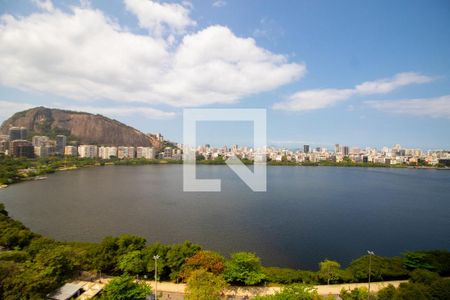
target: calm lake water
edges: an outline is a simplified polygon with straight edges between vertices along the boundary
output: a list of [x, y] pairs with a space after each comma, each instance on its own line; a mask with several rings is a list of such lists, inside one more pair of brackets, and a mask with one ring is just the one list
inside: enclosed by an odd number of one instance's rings
[[226, 166], [198, 166], [198, 178], [222, 178], [222, 193], [195, 193], [182, 191], [182, 165], [152, 165], [148, 166], [109, 166], [62, 172], [48, 176], [47, 180], [20, 183], [0, 191], [0, 201], [5, 204], [12, 217], [19, 220], [36, 232], [61, 240], [74, 241], [100, 241], [104, 236], [128, 233], [143, 236], [150, 242], [176, 243], [189, 240], [202, 244], [206, 248], [228, 253], [241, 250], [254, 251], [261, 257], [265, 265], [315, 269], [323, 258], [334, 259], [346, 265], [352, 259], [365, 254], [368, 248], [381, 255], [397, 255], [407, 250], [426, 249], [450, 249], [450, 171], [431, 170], [317, 167], [268, 167], [268, 192], [254, 193]]

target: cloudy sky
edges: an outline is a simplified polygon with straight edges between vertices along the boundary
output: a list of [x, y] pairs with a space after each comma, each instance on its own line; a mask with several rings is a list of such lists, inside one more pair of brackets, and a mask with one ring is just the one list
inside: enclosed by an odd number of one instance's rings
[[[0, 121], [21, 110], [38, 105], [98, 113], [120, 120], [145, 132], [161, 132], [171, 140], [182, 141], [182, 108], [267, 108], [268, 143], [293, 148], [305, 144], [328, 146], [338, 143], [354, 146], [381, 146], [399, 143], [407, 147], [434, 148], [450, 148], [450, 6], [449, 1], [296, 1], [234, 1], [228, 0], [174, 1], [127, 0], [101, 1], [0, 0]], [[198, 133], [201, 143], [222, 144], [250, 144], [252, 128], [250, 123], [221, 123], [199, 124]]]

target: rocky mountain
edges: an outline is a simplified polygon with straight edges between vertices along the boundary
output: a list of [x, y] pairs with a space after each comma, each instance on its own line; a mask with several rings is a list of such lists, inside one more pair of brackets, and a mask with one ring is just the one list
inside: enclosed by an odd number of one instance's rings
[[0, 134], [7, 134], [10, 127], [15, 126], [22, 126], [27, 128], [30, 135], [45, 135], [50, 137], [54, 137], [58, 134], [63, 134], [67, 136], [69, 141], [77, 141], [82, 144], [113, 145], [117, 146], [121, 145], [126, 146], [146, 146], [161, 147], [160, 143], [154, 135], [146, 134], [136, 129], [126, 125], [116, 120], [111, 119], [101, 115], [96, 115], [88, 113], [41, 107], [37, 107], [17, 113], [2, 123], [0, 130]]

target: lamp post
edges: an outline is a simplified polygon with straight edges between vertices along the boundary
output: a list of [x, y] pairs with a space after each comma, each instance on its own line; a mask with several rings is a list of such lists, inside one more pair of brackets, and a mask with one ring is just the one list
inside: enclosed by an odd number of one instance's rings
[[155, 300], [157, 300], [157, 262], [160, 257], [159, 255], [154, 255], [153, 258], [155, 262], [155, 273], [154, 277], [155, 283]]
[[371, 257], [376, 254], [372, 251], [370, 251], [368, 250], [367, 252], [369, 256], [369, 263], [368, 284], [368, 298], [366, 299], [370, 300], [370, 290], [371, 274]]

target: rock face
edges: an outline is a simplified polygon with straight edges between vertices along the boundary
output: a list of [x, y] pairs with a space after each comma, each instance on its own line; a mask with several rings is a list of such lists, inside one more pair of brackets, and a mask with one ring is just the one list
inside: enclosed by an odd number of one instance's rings
[[109, 146], [150, 146], [159, 147], [160, 145], [155, 136], [145, 134], [137, 130], [118, 121], [99, 115], [95, 115], [88, 113], [46, 108], [44, 107], [38, 107], [17, 113], [1, 124], [0, 131], [1, 134], [7, 134], [10, 127], [15, 126], [22, 126], [27, 128], [30, 135], [45, 135], [50, 137], [54, 137], [58, 134], [63, 134], [67, 136], [69, 140], [73, 140], [77, 141], [81, 144], [92, 144]]

